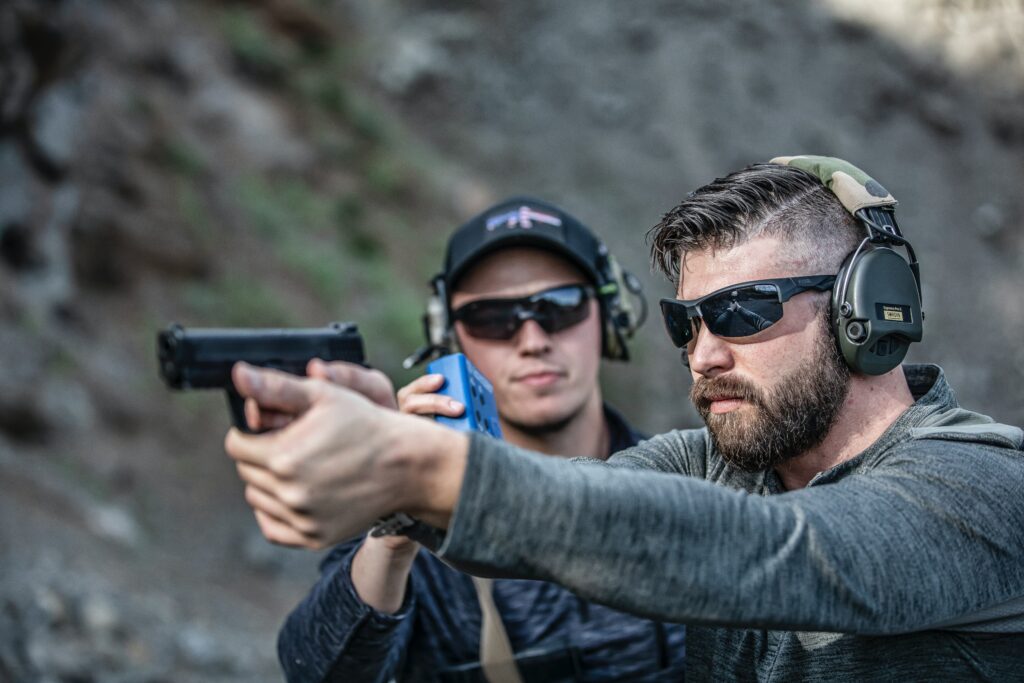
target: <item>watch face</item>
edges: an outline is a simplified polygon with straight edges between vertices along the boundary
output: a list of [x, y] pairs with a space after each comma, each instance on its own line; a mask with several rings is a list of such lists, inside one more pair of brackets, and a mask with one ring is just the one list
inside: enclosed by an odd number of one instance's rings
[[388, 517], [378, 520], [374, 527], [370, 531], [371, 536], [375, 537], [403, 535], [404, 531], [416, 525], [417, 521], [404, 513], [396, 513]]

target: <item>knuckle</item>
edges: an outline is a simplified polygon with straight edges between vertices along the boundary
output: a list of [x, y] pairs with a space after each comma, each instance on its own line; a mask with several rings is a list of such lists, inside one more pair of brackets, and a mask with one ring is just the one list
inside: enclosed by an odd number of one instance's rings
[[280, 496], [281, 501], [288, 507], [293, 510], [304, 510], [308, 508], [311, 500], [310, 493], [306, 487], [298, 486], [289, 486], [282, 490]]
[[298, 471], [298, 465], [295, 459], [286, 455], [278, 455], [271, 459], [268, 464], [268, 468], [276, 477], [286, 480], [293, 479], [296, 475]]
[[244, 490], [244, 498], [247, 503], [251, 506], [255, 506], [259, 499], [259, 495], [255, 487], [251, 485], [247, 485]]
[[293, 525], [297, 531], [307, 537], [314, 538], [318, 536], [319, 526], [317, 522], [311, 517], [307, 515], [299, 515], [294, 521]]
[[335, 361], [328, 364], [327, 369], [327, 378], [334, 383], [343, 383], [348, 380], [349, 370], [344, 363]]
[[371, 386], [375, 386], [378, 390], [390, 393], [394, 393], [393, 385], [390, 379], [381, 370], [373, 369], [367, 373], [367, 381]]

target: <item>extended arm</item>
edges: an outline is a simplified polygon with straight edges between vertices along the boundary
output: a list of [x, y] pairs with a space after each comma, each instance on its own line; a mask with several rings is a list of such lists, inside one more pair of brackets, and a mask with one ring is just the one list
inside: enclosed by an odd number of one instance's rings
[[630, 612], [663, 619], [739, 626], [884, 634], [926, 629], [1024, 594], [1024, 504], [1020, 489], [1024, 471], [1017, 451], [987, 452], [985, 476], [971, 462], [979, 452], [933, 441], [917, 442], [870, 473], [777, 496], [750, 495], [685, 476], [570, 463], [538, 457], [474, 436], [457, 511], [441, 551], [442, 558], [470, 567], [562, 583], [582, 596]]
[[467, 436], [420, 419], [377, 408], [350, 391], [276, 373], [241, 369], [235, 373], [240, 392], [264, 406], [300, 416], [275, 434], [251, 436], [232, 430], [225, 445], [250, 487], [268, 486], [273, 498], [254, 505], [266, 536], [277, 541], [315, 548], [365, 529], [378, 517], [401, 509], [449, 532], [441, 556], [472, 569], [557, 581], [587, 598], [638, 614], [670, 620], [805, 630], [897, 633], [943, 624], [1024, 594], [1024, 466], [1018, 448], [969, 448], [927, 439], [904, 447], [884, 465], [830, 484], [770, 497], [753, 496], [687, 476], [571, 463], [528, 453], [475, 434], [470, 458]]
[[[406, 652], [411, 635], [416, 603], [415, 595], [407, 595], [410, 572], [420, 545], [402, 536], [368, 537], [362, 540], [346, 543], [334, 549], [321, 567], [321, 577], [308, 595], [290, 615], [278, 638], [279, 659], [290, 682], [315, 682], [339, 680], [385, 681], [393, 677]], [[378, 404], [394, 407], [390, 383], [382, 375], [345, 363], [323, 364], [310, 364], [308, 375], [342, 385], [358, 384], [362, 393], [372, 395]], [[449, 408], [432, 406], [431, 400], [439, 398], [429, 392], [437, 388], [436, 378], [428, 377], [416, 380], [398, 393], [398, 408], [405, 413], [452, 412]], [[250, 402], [251, 418], [259, 419], [261, 412]], [[290, 422], [288, 418], [281, 420], [281, 427]]]

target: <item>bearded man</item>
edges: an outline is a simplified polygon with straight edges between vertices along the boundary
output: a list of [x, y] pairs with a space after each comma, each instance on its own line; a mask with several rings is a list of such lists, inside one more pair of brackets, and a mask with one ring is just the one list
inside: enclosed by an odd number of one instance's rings
[[[667, 331], [683, 352], [694, 381], [692, 393], [708, 427], [659, 435], [600, 464], [584, 465], [536, 456], [482, 436], [460, 434], [373, 405], [351, 390], [239, 366], [235, 384], [258, 405], [295, 414], [293, 425], [270, 437], [229, 433], [226, 451], [244, 465], [242, 476], [284, 493], [297, 487], [303, 504], [279, 512], [280, 524], [263, 529], [273, 541], [311, 547], [369, 525], [376, 516], [402, 510], [441, 530], [433, 546], [441, 558], [477, 572], [554, 580], [586, 598], [639, 614], [687, 623], [688, 680], [1019, 680], [1024, 627], [1024, 432], [960, 407], [939, 367], [901, 364], [909, 342], [920, 339], [919, 273], [914, 253], [891, 219], [892, 197], [865, 173], [839, 159], [796, 157], [746, 168], [698, 189], [665, 216], [653, 232], [653, 261], [678, 280], [677, 297], [661, 301]], [[907, 247], [907, 261], [892, 247]]]

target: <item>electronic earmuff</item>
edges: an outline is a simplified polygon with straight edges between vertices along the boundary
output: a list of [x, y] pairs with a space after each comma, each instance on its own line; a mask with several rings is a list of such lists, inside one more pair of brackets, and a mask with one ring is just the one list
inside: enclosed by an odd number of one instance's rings
[[[815, 175], [831, 191], [866, 230], [866, 236], [844, 261], [837, 275], [832, 294], [830, 318], [834, 338], [847, 364], [853, 372], [869, 375], [881, 375], [898, 366], [904, 359], [911, 343], [921, 341], [923, 334], [923, 318], [919, 263], [910, 242], [904, 238], [895, 220], [894, 209], [897, 202], [883, 187], [858, 168], [840, 159], [816, 156], [777, 157], [770, 162], [796, 167]], [[909, 256], [905, 260], [894, 248], [903, 247]]]
[[[603, 326], [602, 335], [602, 352], [605, 358], [625, 361], [629, 359], [627, 343], [647, 318], [648, 310], [641, 283], [634, 274], [621, 268], [616, 259], [608, 251], [605, 245], [601, 243], [598, 271], [604, 282], [598, 283], [598, 294], [601, 310]], [[640, 303], [639, 311], [632, 305], [627, 293]]]
[[422, 320], [426, 343], [403, 361], [403, 368], [409, 369], [427, 360], [459, 351], [457, 339], [450, 318], [450, 304], [444, 274], [438, 274], [430, 282], [431, 291]]

